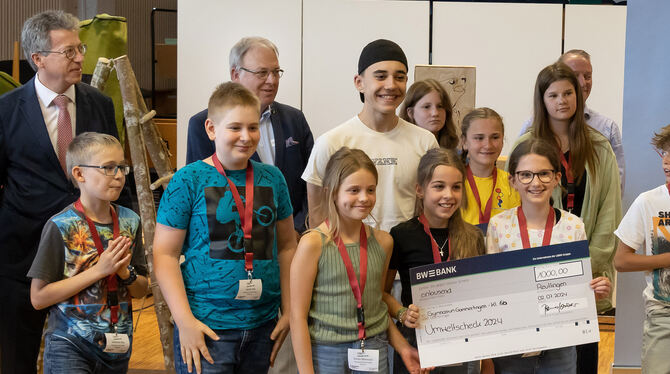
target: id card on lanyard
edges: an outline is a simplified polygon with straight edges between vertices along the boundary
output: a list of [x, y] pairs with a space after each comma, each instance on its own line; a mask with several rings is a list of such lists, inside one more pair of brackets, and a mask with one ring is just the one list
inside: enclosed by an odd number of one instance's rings
[[239, 287], [236, 299], [243, 300], [259, 300], [262, 293], [262, 283], [260, 279], [253, 279], [253, 249], [251, 233], [252, 232], [253, 216], [254, 178], [254, 173], [252, 163], [247, 161], [246, 175], [245, 180], [245, 196], [246, 204], [242, 202], [240, 195], [235, 184], [228, 178], [222, 165], [215, 152], [212, 156], [213, 163], [218, 172], [225, 178], [228, 184], [238, 212], [244, 236], [244, 268], [247, 273], [247, 279], [243, 280], [239, 280]]
[[[123, 353], [127, 352], [130, 346], [128, 334], [118, 334], [116, 331], [116, 325], [118, 322], [119, 307], [118, 286], [118, 276], [114, 273], [106, 277], [107, 291], [107, 304], [110, 310], [110, 321], [111, 333], [104, 334], [107, 337], [104, 349], [105, 352], [116, 353]], [[103, 244], [95, 224], [85, 213], [81, 200], [77, 200], [74, 204], [74, 208], [83, 215], [87, 223], [92, 238], [99, 256], [103, 255], [104, 249]], [[112, 218], [113, 228], [113, 239], [118, 238], [120, 230], [118, 217], [114, 209], [110, 205], [110, 213]]]
[[359, 240], [359, 246], [360, 282], [356, 279], [356, 275], [350, 258], [342, 239], [338, 236], [334, 238], [346, 269], [348, 279], [357, 304], [357, 316], [358, 338], [361, 342], [361, 349], [348, 349], [348, 365], [351, 370], [370, 371], [378, 371], [378, 364], [379, 350], [365, 350], [365, 341], [366, 337], [365, 328], [365, 318], [362, 298], [366, 284], [368, 256], [367, 245], [367, 237], [365, 229], [365, 224], [361, 224]]

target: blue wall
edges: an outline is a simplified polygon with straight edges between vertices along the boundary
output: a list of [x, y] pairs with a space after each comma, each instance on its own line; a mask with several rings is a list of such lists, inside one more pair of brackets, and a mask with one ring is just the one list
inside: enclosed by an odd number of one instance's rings
[[[654, 132], [670, 122], [670, 21], [670, 3], [666, 0], [629, 0], [627, 4], [627, 19], [624, 88], [623, 131], [623, 142], [626, 161], [626, 183], [623, 201], [625, 212], [637, 195], [664, 183], [664, 177], [660, 159], [651, 146], [650, 141]], [[639, 367], [644, 308], [641, 294], [644, 286], [644, 278], [642, 273], [620, 273], [618, 278], [615, 352], [614, 367]]]

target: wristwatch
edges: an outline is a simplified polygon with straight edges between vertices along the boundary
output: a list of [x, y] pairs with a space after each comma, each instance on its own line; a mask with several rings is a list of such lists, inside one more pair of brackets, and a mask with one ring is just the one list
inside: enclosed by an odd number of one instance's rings
[[120, 281], [122, 285], [127, 286], [132, 284], [137, 278], [137, 273], [135, 269], [132, 265], [128, 265], [127, 268], [129, 272], [129, 277], [126, 279], [121, 279]]

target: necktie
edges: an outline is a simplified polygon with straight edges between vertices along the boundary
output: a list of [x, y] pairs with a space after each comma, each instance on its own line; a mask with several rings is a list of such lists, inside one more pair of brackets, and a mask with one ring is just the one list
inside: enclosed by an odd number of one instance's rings
[[67, 149], [72, 139], [72, 131], [71, 118], [67, 106], [69, 99], [64, 95], [58, 95], [52, 102], [57, 106], [59, 110], [57, 122], [57, 153], [60, 164], [66, 175], [68, 175], [66, 164], [66, 155]]

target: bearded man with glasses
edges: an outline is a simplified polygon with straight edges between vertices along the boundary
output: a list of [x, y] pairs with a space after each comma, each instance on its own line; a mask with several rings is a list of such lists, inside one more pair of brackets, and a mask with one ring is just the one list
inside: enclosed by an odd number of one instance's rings
[[0, 203], [0, 301], [0, 365], [0, 373], [35, 373], [37, 359], [46, 311], [35, 311], [31, 304], [29, 282], [26, 275], [35, 255], [43, 226], [49, 218], [77, 199], [79, 194], [67, 178], [65, 152], [72, 138], [82, 132], [91, 131], [109, 134], [118, 137], [112, 100], [88, 85], [81, 83], [82, 67], [86, 47], [79, 39], [79, 20], [72, 15], [61, 11], [46, 11], [33, 16], [24, 23], [21, 36], [21, 43], [26, 58], [38, 74], [24, 85], [0, 97]]

